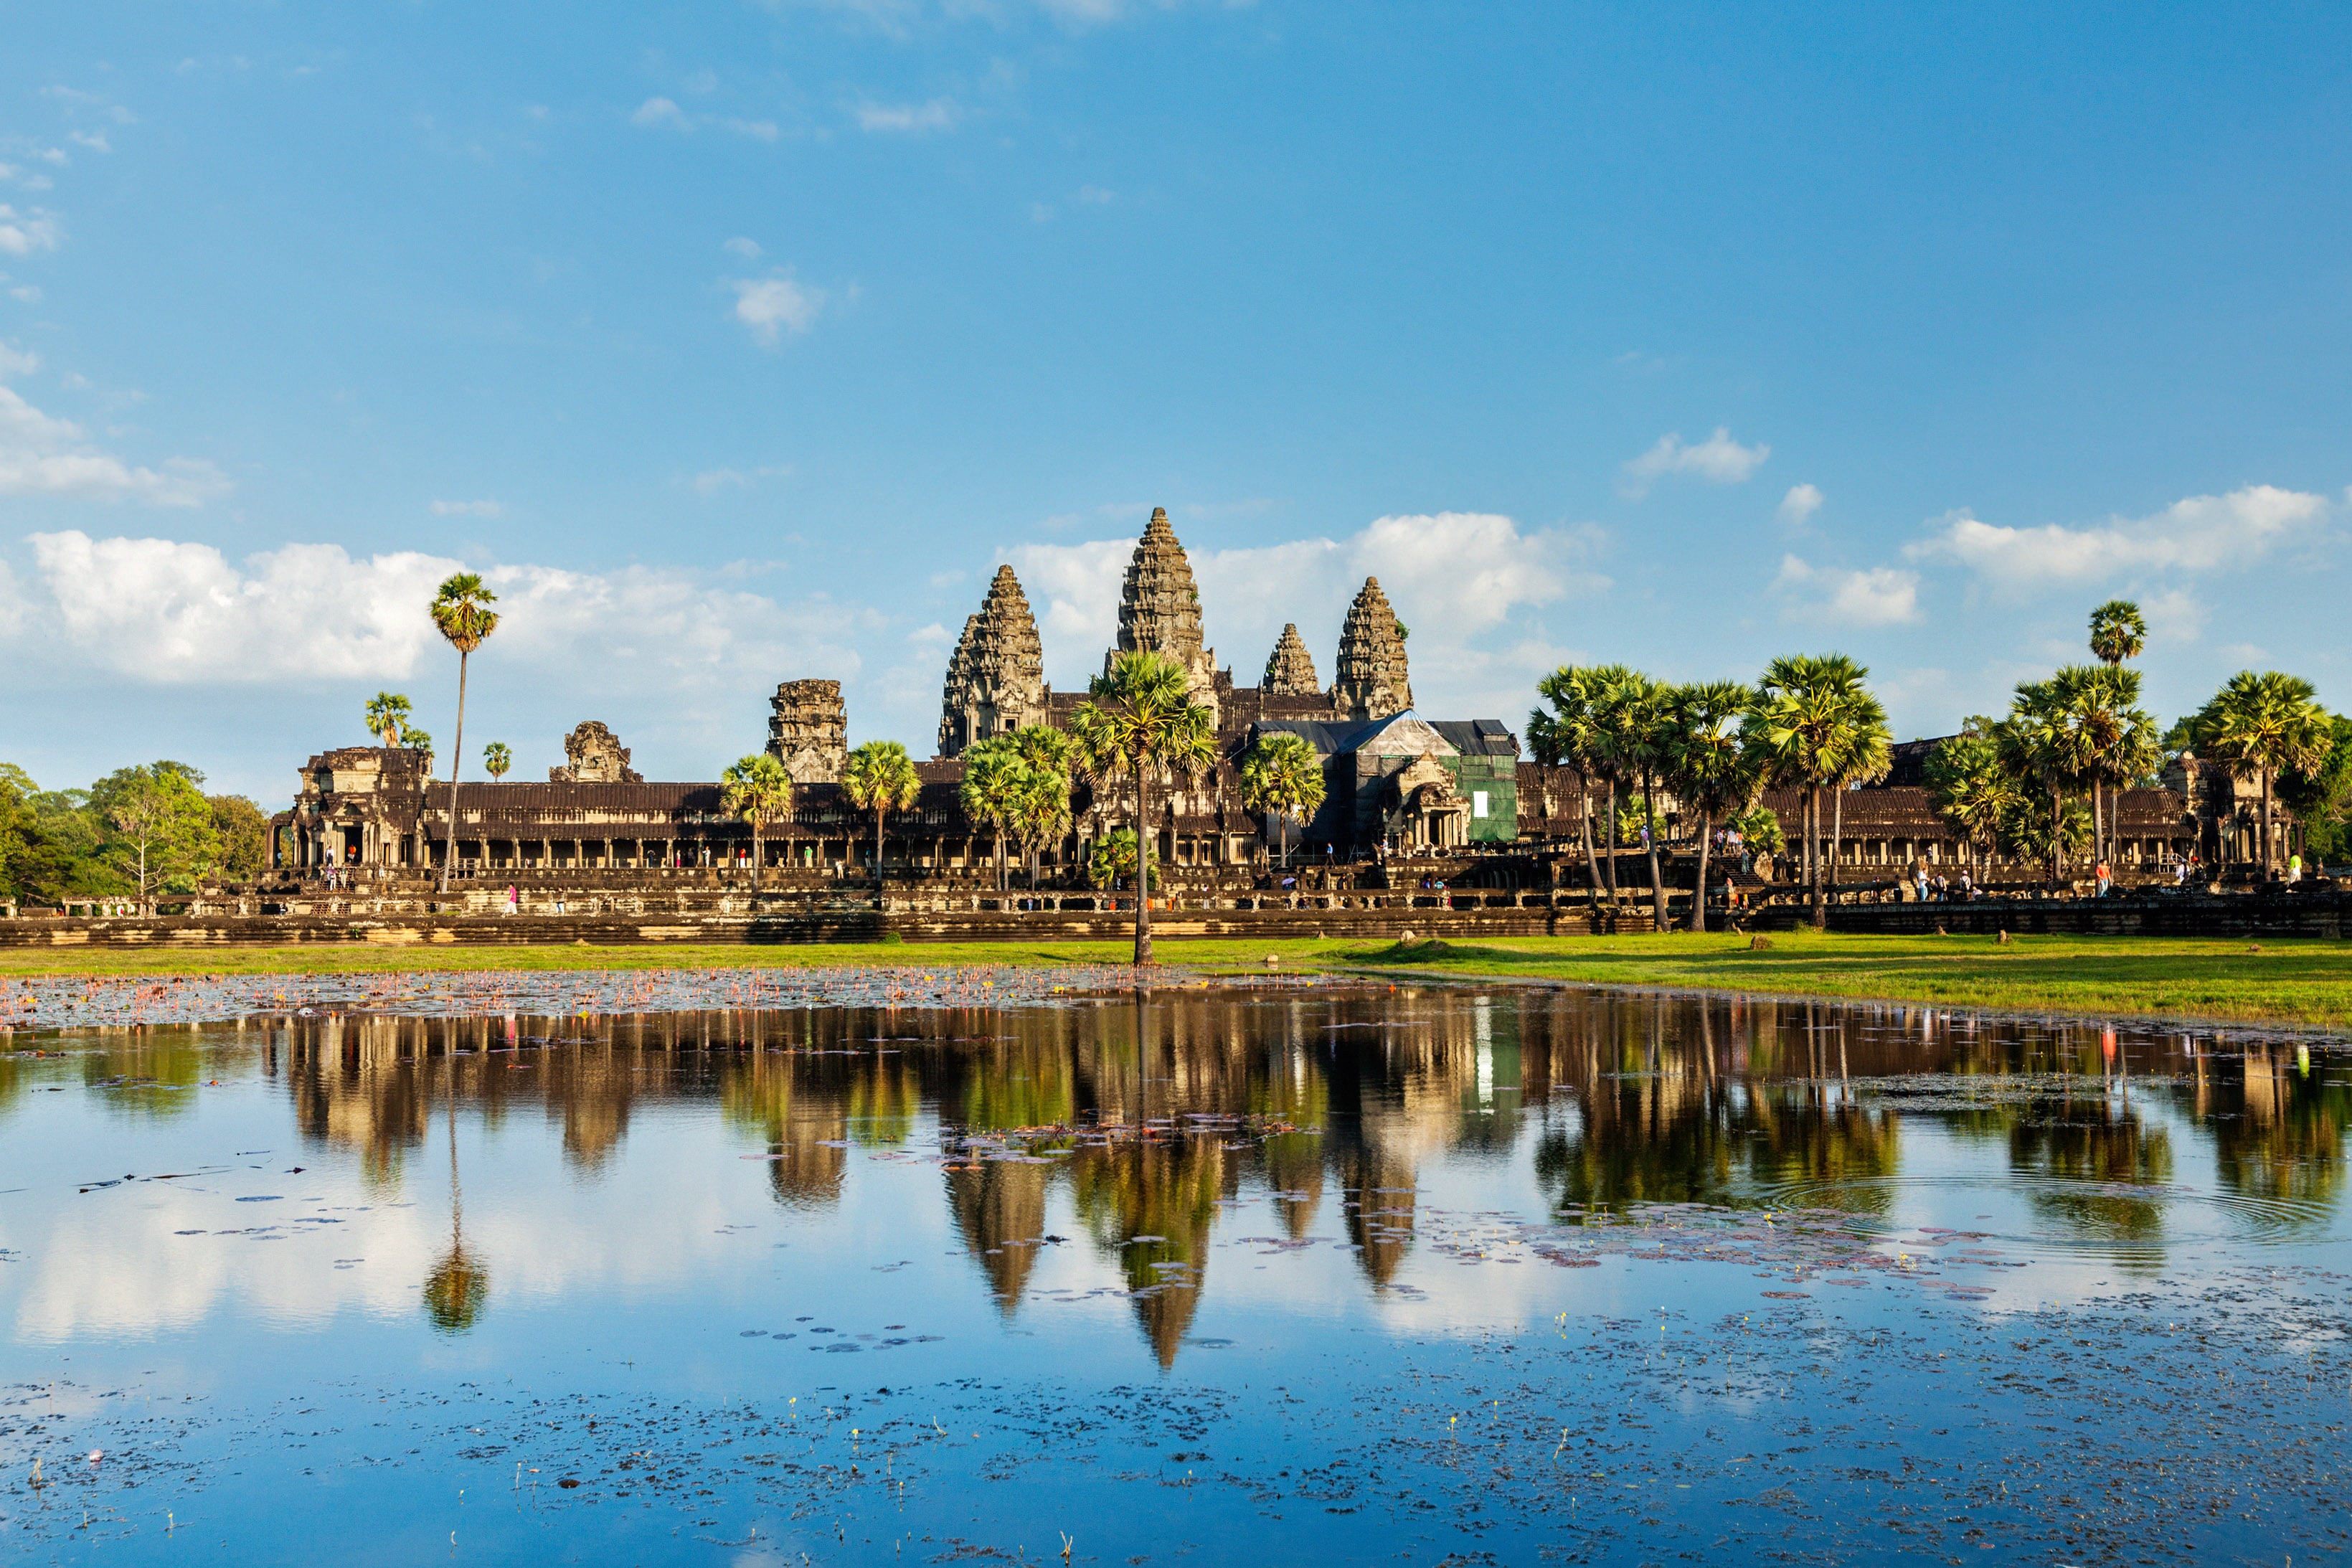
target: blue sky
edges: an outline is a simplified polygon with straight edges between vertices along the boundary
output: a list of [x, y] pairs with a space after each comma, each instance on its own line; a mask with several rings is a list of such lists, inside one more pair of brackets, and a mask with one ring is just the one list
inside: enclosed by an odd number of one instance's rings
[[2169, 719], [2244, 665], [2293, 668], [2352, 704], [2344, 635], [2352, 16], [2338, 8], [1497, 6], [981, 0], [627, 5], [0, 4], [0, 752], [54, 786], [165, 754], [275, 804], [308, 752], [360, 740], [358, 708], [379, 687], [405, 690], [446, 744], [455, 673], [422, 605], [456, 563], [492, 575], [511, 615], [475, 666], [466, 750], [503, 739], [533, 777], [583, 718], [611, 722], [650, 777], [706, 777], [760, 742], [777, 680], [843, 678], [855, 740], [894, 735], [929, 754], [947, 647], [1002, 560], [1028, 585], [1057, 685], [1099, 667], [1128, 542], [1165, 504], [1202, 574], [1209, 638], [1245, 683], [1295, 619], [1328, 679], [1347, 598], [1375, 571], [1407, 623], [1423, 711], [1519, 720], [1538, 673], [1564, 659], [1622, 659], [1674, 678], [1750, 674], [1776, 652], [1842, 647], [1868, 663], [1904, 734], [1941, 732], [2080, 650], [2087, 608], [2118, 593], [2148, 605], [2150, 703]]

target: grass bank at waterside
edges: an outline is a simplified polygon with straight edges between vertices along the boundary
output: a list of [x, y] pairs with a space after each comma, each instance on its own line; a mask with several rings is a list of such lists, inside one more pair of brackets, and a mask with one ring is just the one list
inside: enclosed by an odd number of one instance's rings
[[[1924, 937], [1798, 933], [1773, 934], [1760, 950], [1741, 935], [1527, 938], [1477, 944], [1330, 941], [1163, 942], [1166, 964], [1198, 972], [1263, 971], [1270, 955], [1278, 970], [1360, 970], [1473, 978], [1730, 991], [1779, 995], [1892, 1000], [1949, 1006], [2352, 1028], [2352, 946], [2328, 942], [2181, 940], [2111, 937]], [[825, 946], [525, 946], [445, 949], [293, 946], [182, 952], [110, 949], [0, 952], [0, 977], [231, 974], [422, 973], [541, 971], [814, 969], [830, 966], [1119, 965], [1127, 955], [1122, 942], [1045, 943], [865, 943]]]

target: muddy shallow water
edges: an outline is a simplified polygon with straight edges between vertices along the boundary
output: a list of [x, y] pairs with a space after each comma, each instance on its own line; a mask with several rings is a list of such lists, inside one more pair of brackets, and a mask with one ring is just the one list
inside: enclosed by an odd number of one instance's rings
[[2352, 1062], [2328, 1044], [1854, 1007], [1556, 990], [1285, 982], [1104, 996], [1086, 973], [759, 976], [242, 983], [211, 990], [56, 987], [0, 1060], [0, 1546], [34, 1561], [775, 1563], [1380, 1561], [2326, 1561], [2344, 1548], [2352, 1285], [2343, 1187]]

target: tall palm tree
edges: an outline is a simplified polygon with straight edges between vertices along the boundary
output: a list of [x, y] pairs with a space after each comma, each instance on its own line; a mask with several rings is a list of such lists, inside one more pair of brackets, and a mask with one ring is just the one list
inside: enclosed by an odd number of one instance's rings
[[380, 690], [365, 706], [364, 718], [370, 732], [380, 737], [385, 749], [392, 749], [398, 745], [413, 712], [411, 702], [405, 695]]
[[1857, 728], [1884, 727], [1884, 715], [1862, 684], [1868, 671], [1843, 654], [1782, 657], [1770, 661], [1758, 685], [1756, 701], [1742, 722], [1743, 738], [1762, 760], [1768, 782], [1804, 791], [1805, 851], [1802, 863], [1815, 929], [1826, 928], [1822, 844], [1822, 790], [1844, 777], [1854, 776], [1858, 751], [1867, 751], [1853, 732]]
[[1992, 721], [1971, 717], [1959, 734], [1937, 746], [1925, 765], [1932, 805], [1958, 831], [1964, 846], [1987, 854], [1999, 845], [2023, 798], [2016, 775], [2003, 763]]
[[1070, 774], [1075, 751], [1074, 743], [1066, 732], [1044, 724], [1014, 731], [1013, 738], [1024, 767], [1013, 799], [1012, 828], [1025, 855], [1029, 890], [1036, 890], [1042, 849], [1066, 837], [1072, 820], [1072, 783]]
[[1608, 755], [1641, 790], [1642, 829], [1653, 908], [1654, 930], [1663, 932], [1671, 929], [1659, 859], [1654, 790], [1671, 758], [1674, 688], [1643, 672], [1630, 671], [1610, 688], [1600, 712]]
[[877, 907], [882, 904], [884, 823], [887, 811], [911, 809], [919, 796], [920, 782], [913, 763], [903, 744], [894, 741], [866, 742], [850, 752], [840, 777], [844, 790], [854, 805], [875, 812]]
[[458, 822], [457, 792], [458, 772], [462, 758], [462, 731], [469, 655], [495, 630], [500, 616], [488, 607], [497, 599], [478, 574], [461, 573], [444, 580], [430, 608], [436, 626], [460, 655], [460, 681], [449, 795], [449, 817], [440, 889], [446, 894], [456, 861], [455, 842]]
[[1243, 801], [1248, 809], [1276, 816], [1282, 865], [1286, 868], [1286, 829], [1289, 817], [1311, 818], [1325, 801], [1326, 788], [1321, 760], [1303, 736], [1282, 731], [1259, 737], [1244, 758], [1241, 772]]
[[2096, 606], [2089, 617], [2089, 646], [2095, 658], [2113, 668], [2138, 656], [2144, 647], [2147, 632], [2146, 621], [2137, 603], [2118, 598]]
[[2273, 820], [2273, 787], [2275, 774], [2284, 769], [2315, 769], [2326, 756], [2334, 740], [2329, 717], [2315, 700], [2315, 689], [2308, 681], [2277, 671], [2241, 671], [2187, 721], [2188, 734], [2199, 754], [2231, 767], [2234, 773], [2252, 771], [2261, 776], [2261, 856], [2266, 872], [2276, 866]]
[[730, 814], [748, 824], [751, 831], [755, 890], [764, 883], [763, 828], [767, 822], [787, 815], [792, 808], [793, 782], [780, 759], [764, 752], [744, 756], [722, 773], [722, 805]]
[[1138, 851], [1134, 962], [1139, 967], [1151, 962], [1149, 907], [1153, 831], [1149, 812], [1149, 784], [1153, 773], [1199, 773], [1214, 764], [1213, 731], [1211, 710], [1192, 702], [1183, 667], [1163, 654], [1141, 651], [1118, 656], [1108, 673], [1090, 681], [1088, 700], [1073, 713], [1068, 728], [1082, 766], [1091, 776], [1131, 778], [1135, 790]]
[[1875, 697], [1857, 684], [1847, 695], [1845, 721], [1835, 752], [1831, 794], [1832, 804], [1829, 854], [1825, 879], [1832, 899], [1837, 883], [1837, 869], [1843, 845], [1843, 811], [1845, 795], [1853, 787], [1884, 779], [1892, 766], [1892, 739], [1884, 708]]
[[512, 765], [511, 751], [505, 743], [494, 742], [486, 746], [484, 756], [485, 770], [494, 781], [502, 780]]
[[1749, 808], [1761, 786], [1761, 760], [1743, 745], [1738, 723], [1752, 703], [1754, 694], [1738, 682], [1711, 680], [1675, 689], [1665, 774], [1676, 797], [1699, 812], [1697, 871], [1691, 930], [1706, 931], [1706, 893], [1713, 826]]
[[1562, 666], [1538, 681], [1538, 692], [1550, 706], [1550, 712], [1539, 708], [1530, 711], [1528, 727], [1529, 743], [1537, 761], [1547, 766], [1569, 767], [1578, 774], [1580, 795], [1580, 841], [1587, 866], [1589, 904], [1597, 912], [1601, 880], [1592, 841], [1590, 785], [1596, 773], [1593, 757], [1599, 742], [1593, 721], [1597, 672], [1588, 668]]
[[2074, 667], [2061, 673], [2061, 691], [2078, 736], [2075, 749], [2091, 792], [2095, 854], [2111, 860], [2119, 832], [2120, 795], [2123, 789], [2155, 768], [2160, 757], [2159, 735], [2154, 719], [2139, 707], [2141, 674], [2114, 662], [2090, 667]]
[[959, 789], [960, 801], [969, 820], [992, 830], [994, 837], [993, 872], [998, 892], [1006, 886], [1004, 839], [1017, 812], [1017, 799], [1029, 769], [1011, 735], [992, 736], [968, 747], [961, 755], [963, 772]]
[[1604, 821], [1608, 830], [1611, 857], [1606, 868], [1611, 906], [1613, 912], [1621, 906], [1617, 851], [1622, 836], [1618, 806], [1620, 788], [1634, 779], [1634, 760], [1626, 748], [1629, 730], [1624, 710], [1634, 684], [1643, 679], [1623, 664], [1591, 667], [1585, 673], [1588, 684], [1591, 746], [1585, 756], [1588, 763], [1607, 787]]
[[2084, 700], [2085, 668], [2070, 666], [2045, 681], [2020, 683], [2014, 689], [2011, 711], [1998, 731], [2003, 761], [2021, 780], [2031, 780], [2049, 800], [2051, 831], [2040, 839], [2048, 859], [2048, 876], [2053, 887], [2064, 879], [2065, 851], [2077, 841], [2067, 829], [2066, 795], [2084, 783], [2090, 766], [2093, 731]]

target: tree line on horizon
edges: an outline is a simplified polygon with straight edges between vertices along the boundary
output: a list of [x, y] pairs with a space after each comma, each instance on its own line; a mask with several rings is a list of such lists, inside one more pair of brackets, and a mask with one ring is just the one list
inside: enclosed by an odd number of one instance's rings
[[[2273, 799], [2283, 799], [2305, 823], [2305, 846], [2323, 859], [2352, 847], [2352, 721], [2320, 708], [2310, 682], [2278, 671], [2240, 671], [2197, 711], [2162, 731], [2141, 705], [2141, 674], [2129, 664], [2145, 647], [2146, 622], [2137, 604], [2115, 599], [2092, 611], [2088, 644], [2095, 659], [2017, 686], [2005, 715], [1971, 717], [1927, 757], [1925, 778], [1933, 805], [1971, 852], [2042, 862], [2053, 883], [2084, 853], [2108, 860], [2122, 836], [2118, 817], [2123, 790], [2153, 786], [2165, 758], [2186, 751], [2259, 783], [2258, 858], [2269, 869], [2280, 862]], [[1666, 930], [1665, 894], [1659, 874], [1657, 795], [1669, 795], [1693, 814], [1702, 887], [1715, 826], [1738, 826], [1761, 848], [1778, 849], [1777, 821], [1757, 805], [1767, 789], [1801, 791], [1801, 870], [1815, 925], [1824, 924], [1846, 790], [1885, 778], [1893, 764], [1893, 735], [1862, 665], [1838, 653], [1774, 658], [1753, 686], [1722, 680], [1676, 686], [1622, 665], [1562, 667], [1538, 683], [1544, 703], [1528, 716], [1528, 746], [1538, 762], [1573, 771], [1585, 784], [1578, 830], [1596, 907], [1602, 888], [1618, 901], [1616, 847], [1646, 845], [1654, 917]], [[1606, 867], [1595, 848], [1590, 793], [1605, 793]], [[1621, 793], [1639, 792], [1631, 822], [1619, 805]], [[1703, 930], [1704, 900], [1696, 900], [1693, 921]]]

